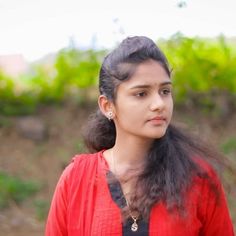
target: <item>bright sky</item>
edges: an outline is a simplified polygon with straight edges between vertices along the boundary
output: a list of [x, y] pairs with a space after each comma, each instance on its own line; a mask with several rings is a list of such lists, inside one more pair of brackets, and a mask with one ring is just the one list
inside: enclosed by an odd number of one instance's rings
[[0, 0], [0, 55], [5, 54], [22, 53], [26, 59], [30, 61], [35, 60], [51, 52], [55, 52], [69, 44], [69, 39], [73, 38], [77, 46], [82, 48], [87, 47], [102, 47], [109, 48], [113, 46], [123, 38], [132, 35], [145, 35], [155, 40], [162, 37], [167, 38], [179, 31], [188, 36], [195, 36], [212, 37], [217, 36], [222, 33], [227, 36], [236, 36], [236, 0], [186, 0], [187, 6], [182, 8], [177, 7], [178, 0], [100, 0]]

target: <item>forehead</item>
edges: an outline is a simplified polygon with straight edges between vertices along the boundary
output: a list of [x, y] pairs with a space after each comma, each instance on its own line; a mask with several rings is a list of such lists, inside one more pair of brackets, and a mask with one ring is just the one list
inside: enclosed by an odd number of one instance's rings
[[170, 78], [165, 70], [162, 65], [158, 62], [153, 60], [149, 60], [140, 64], [136, 67], [134, 72], [131, 77], [127, 80], [121, 83], [120, 86], [125, 88], [128, 89], [141, 84], [149, 85], [150, 86], [155, 85], [159, 85], [167, 82], [170, 81]]

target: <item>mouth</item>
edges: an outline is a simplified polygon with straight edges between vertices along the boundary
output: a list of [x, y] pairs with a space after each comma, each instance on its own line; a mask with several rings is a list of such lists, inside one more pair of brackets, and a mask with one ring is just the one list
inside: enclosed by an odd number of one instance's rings
[[158, 124], [156, 125], [162, 124], [166, 122], [166, 118], [162, 116], [157, 116], [155, 117], [154, 117], [148, 120], [150, 122], [153, 124]]

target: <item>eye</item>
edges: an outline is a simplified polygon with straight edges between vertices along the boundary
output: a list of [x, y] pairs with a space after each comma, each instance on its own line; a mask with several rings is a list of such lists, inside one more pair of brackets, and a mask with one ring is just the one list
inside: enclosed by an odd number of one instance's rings
[[147, 93], [143, 91], [144, 92], [139, 92], [134, 95], [138, 97], [143, 97], [147, 95]]
[[163, 95], [167, 95], [171, 94], [171, 89], [169, 88], [163, 88], [161, 91], [162, 96]]

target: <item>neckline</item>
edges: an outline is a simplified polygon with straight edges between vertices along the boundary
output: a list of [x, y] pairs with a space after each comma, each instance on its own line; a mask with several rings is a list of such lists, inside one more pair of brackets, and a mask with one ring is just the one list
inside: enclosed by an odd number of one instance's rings
[[110, 167], [108, 163], [103, 154], [107, 149], [104, 149], [100, 151], [100, 155], [99, 155], [102, 161], [103, 167], [106, 171], [108, 171], [112, 172]]

